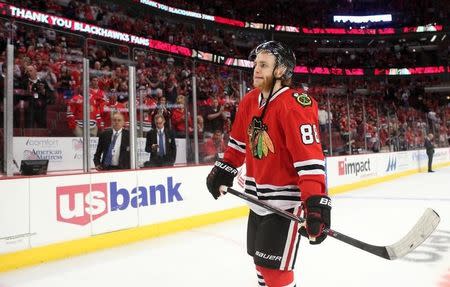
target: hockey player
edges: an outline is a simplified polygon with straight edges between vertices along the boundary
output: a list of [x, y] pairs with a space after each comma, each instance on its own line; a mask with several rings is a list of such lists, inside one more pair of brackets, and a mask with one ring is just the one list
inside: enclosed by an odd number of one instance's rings
[[112, 116], [116, 113], [118, 112], [122, 114], [124, 118], [125, 122], [126, 129], [129, 125], [129, 111], [128, 107], [126, 103], [122, 103], [117, 101], [117, 95], [113, 94], [111, 94], [106, 102], [102, 103], [99, 110], [100, 110], [100, 114], [105, 128], [108, 128], [112, 126]]
[[[76, 137], [83, 137], [83, 104], [84, 100], [81, 94], [77, 93], [72, 97], [68, 103], [67, 108], [67, 112], [66, 116], [67, 118], [68, 126], [73, 132]], [[104, 125], [98, 108], [97, 107], [96, 102], [94, 96], [90, 94], [89, 98], [90, 106], [90, 114], [89, 127], [91, 136], [97, 136], [98, 131], [103, 129]]]
[[330, 227], [331, 200], [326, 193], [324, 159], [318, 133], [318, 104], [304, 92], [289, 88], [295, 64], [295, 57], [292, 51], [279, 42], [269, 41], [257, 46], [250, 55], [254, 63], [253, 79], [255, 88], [245, 95], [239, 106], [236, 118], [233, 124], [227, 149], [222, 160], [216, 162], [206, 181], [208, 190], [216, 200], [221, 195], [220, 186], [232, 186], [233, 179], [237, 173], [236, 168], [246, 162], [245, 192], [271, 204], [299, 216], [303, 208], [307, 226], [301, 227], [296, 223], [255, 205], [250, 205], [247, 230], [247, 253], [252, 256], [256, 267], [259, 285], [272, 287], [295, 286], [293, 271], [300, 237], [299, 231], [308, 236], [311, 244], [320, 244], [326, 237], [322, 229]]

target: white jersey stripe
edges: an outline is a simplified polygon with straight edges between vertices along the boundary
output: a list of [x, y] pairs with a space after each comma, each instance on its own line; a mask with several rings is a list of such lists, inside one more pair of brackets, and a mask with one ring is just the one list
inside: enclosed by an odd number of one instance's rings
[[296, 191], [290, 191], [292, 192], [286, 191], [281, 191], [267, 192], [263, 192], [265, 193], [258, 192], [253, 187], [251, 188], [246, 188], [247, 190], [251, 190], [257, 192], [257, 193], [257, 195], [261, 197], [280, 196], [289, 196], [291, 197], [296, 196], [300, 197], [300, 192]]
[[[285, 244], [284, 250], [280, 267], [280, 269], [285, 270], [291, 270], [292, 268], [292, 263], [295, 256], [296, 246], [298, 235], [298, 223], [294, 221], [291, 221], [287, 237]], [[294, 214], [298, 214], [299, 212], [299, 207], [294, 208]]]
[[[288, 87], [284, 87], [280, 89], [273, 94], [270, 100], [270, 102], [271, 102], [280, 95], [284, 92], [290, 88]], [[261, 103], [262, 94], [261, 92], [258, 98], [258, 103]], [[265, 104], [259, 106], [259, 108], [260, 108], [264, 107], [266, 103], [263, 103]]]
[[231, 140], [235, 141], [238, 145], [246, 146], [245, 142], [238, 141], [238, 140], [230, 136], [230, 140]]
[[[265, 200], [263, 201], [267, 203], [275, 206], [283, 210], [286, 210], [300, 206], [300, 201], [296, 201], [278, 200]], [[268, 210], [265, 208], [255, 204], [248, 202], [247, 204], [251, 210], [255, 212], [257, 214], [263, 216], [270, 214], [274, 213], [273, 212]], [[251, 196], [255, 198], [255, 197], [250, 194], [247, 195]]]
[[[301, 204], [300, 200], [301, 194], [299, 190], [297, 185], [278, 186], [266, 184], [256, 184], [254, 178], [246, 176], [246, 180], [247, 182], [244, 186], [245, 190], [253, 192], [268, 204], [271, 204], [285, 210], [297, 207]], [[249, 208], [259, 215], [263, 216], [272, 213], [272, 212], [262, 207], [249, 203], [248, 202]], [[289, 197], [295, 197], [298, 196], [298, 200], [289, 200], [288, 196]], [[257, 192], [257, 189], [266, 189], [264, 193], [260, 192]], [[250, 193], [246, 193], [254, 198], [258, 198]], [[278, 196], [285, 197], [281, 199], [273, 198]], [[269, 192], [266, 190], [269, 189]]]
[[288, 190], [291, 192], [299, 191], [298, 187], [296, 186], [290, 186], [273, 188], [267, 187], [255, 186], [247, 184], [245, 184], [245, 189], [252, 190], [252, 191], [263, 190], [270, 190], [273, 192], [282, 192]]
[[[299, 242], [301, 238], [301, 236], [298, 232], [298, 231], [300, 227], [300, 223], [296, 222], [295, 223], [294, 229], [295, 233], [295, 241], [293, 247], [294, 247], [292, 256], [289, 264], [289, 268], [292, 270], [294, 269], [296, 256], [298, 250]], [[302, 212], [302, 208], [300, 207], [299, 207], [295, 209], [293, 213], [297, 216], [300, 217]]]
[[256, 269], [257, 276], [258, 278], [258, 282], [259, 286], [263, 287], [267, 286], [264, 279], [263, 275], [259, 272], [260, 271]]
[[317, 169], [313, 170], [301, 170], [298, 172], [299, 176], [308, 175], [325, 175], [325, 171], [320, 169]]
[[228, 142], [228, 146], [242, 153], [245, 153], [246, 152], [245, 149], [241, 148], [240, 146], [235, 144], [230, 141]]
[[[260, 184], [256, 183], [254, 178], [246, 176], [246, 181], [249, 181], [255, 184], [258, 189], [268, 189], [279, 190], [294, 189], [298, 189], [298, 186], [296, 185], [287, 185], [281, 186], [266, 184]], [[246, 189], [247, 188], [253, 187], [253, 191], [254, 190], [254, 186], [248, 185], [246, 185]]]
[[325, 161], [324, 160], [312, 159], [310, 160], [296, 162], [294, 163], [294, 167], [300, 167], [310, 165], [320, 165], [324, 166], [325, 165]]

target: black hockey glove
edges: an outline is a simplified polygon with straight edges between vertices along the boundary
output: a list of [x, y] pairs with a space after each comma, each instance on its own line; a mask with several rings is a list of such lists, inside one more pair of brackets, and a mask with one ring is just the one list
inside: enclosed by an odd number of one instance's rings
[[308, 198], [305, 203], [305, 208], [306, 228], [302, 226], [300, 230], [301, 234], [310, 238], [310, 244], [319, 244], [327, 238], [327, 234], [323, 233], [324, 228], [330, 228], [331, 218], [331, 201], [329, 197], [320, 195], [313, 195]]
[[214, 166], [208, 176], [206, 180], [206, 184], [209, 191], [216, 200], [221, 194], [219, 189], [222, 184], [229, 187], [233, 185], [233, 179], [238, 173], [237, 169], [231, 165], [225, 162], [220, 161], [216, 161]]

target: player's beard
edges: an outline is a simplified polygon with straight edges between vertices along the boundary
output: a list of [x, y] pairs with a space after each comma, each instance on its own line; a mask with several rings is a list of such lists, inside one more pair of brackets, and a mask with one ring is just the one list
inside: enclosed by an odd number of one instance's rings
[[254, 86], [262, 91], [267, 92], [269, 92], [272, 87], [272, 77], [265, 77], [262, 79], [258, 79], [253, 81]]

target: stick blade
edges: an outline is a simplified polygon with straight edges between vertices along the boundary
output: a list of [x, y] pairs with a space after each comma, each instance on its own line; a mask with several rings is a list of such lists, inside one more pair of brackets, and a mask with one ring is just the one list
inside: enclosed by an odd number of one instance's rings
[[392, 260], [403, 257], [425, 241], [432, 233], [436, 228], [440, 222], [440, 218], [438, 214], [432, 209], [428, 208], [419, 220], [411, 230], [399, 241], [391, 245], [386, 247], [386, 249], [389, 255], [389, 259]]

